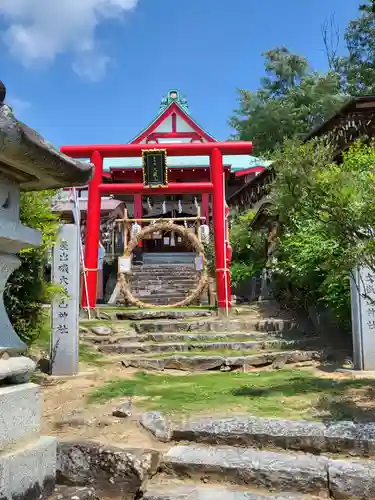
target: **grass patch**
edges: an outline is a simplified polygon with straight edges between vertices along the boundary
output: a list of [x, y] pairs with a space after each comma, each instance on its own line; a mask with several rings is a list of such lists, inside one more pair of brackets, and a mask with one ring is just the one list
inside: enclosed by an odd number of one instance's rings
[[80, 343], [79, 350], [79, 360], [88, 364], [95, 365], [99, 366], [107, 364], [107, 363], [108, 362], [103, 360], [103, 355], [100, 353], [96, 351], [86, 344]]
[[199, 374], [188, 376], [176, 376], [139, 373], [131, 380], [115, 379], [89, 394], [89, 402], [103, 403], [114, 398], [133, 396], [141, 398], [135, 403], [142, 409], [157, 410], [180, 417], [185, 414], [214, 413], [224, 412], [248, 413], [259, 416], [298, 419], [313, 419], [317, 420], [334, 419], [351, 419], [364, 420], [369, 416], [368, 406], [356, 402], [355, 394], [364, 393], [369, 405], [373, 404], [375, 392], [375, 381], [361, 379], [335, 380], [316, 377], [311, 371], [294, 369], [286, 369], [275, 372], [211, 374]]

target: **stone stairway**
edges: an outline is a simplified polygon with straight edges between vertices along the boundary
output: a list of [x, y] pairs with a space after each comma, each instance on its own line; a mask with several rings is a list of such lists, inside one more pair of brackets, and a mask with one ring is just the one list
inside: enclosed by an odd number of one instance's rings
[[92, 344], [99, 351], [106, 355], [116, 355], [123, 367], [129, 367], [161, 371], [166, 370], [197, 371], [219, 370], [224, 372], [236, 370], [259, 369], [270, 366], [280, 368], [287, 364], [311, 364], [320, 358], [317, 338], [304, 330], [292, 319], [283, 319], [275, 317], [263, 318], [257, 307], [238, 310], [242, 314], [225, 319], [218, 319], [214, 311], [201, 310], [151, 311], [138, 311], [117, 313], [116, 318], [121, 317], [128, 322], [116, 320], [102, 322], [103, 327], [91, 326], [87, 321], [82, 331], [83, 340]]
[[188, 295], [189, 291], [194, 289], [197, 284], [197, 275], [194, 265], [189, 263], [176, 263], [170, 264], [154, 263], [152, 264], [144, 264], [141, 266], [134, 266], [131, 282], [131, 286], [133, 295], [140, 300], [146, 303], [165, 305], [172, 304], [182, 300]]
[[367, 500], [375, 498], [375, 461], [366, 459], [375, 455], [374, 423], [333, 422], [329, 423], [267, 419], [249, 416], [243, 416], [218, 419], [206, 419], [172, 424], [158, 412], [142, 415], [141, 424], [156, 436], [164, 428], [163, 440], [171, 441], [171, 448], [162, 456], [159, 471], [147, 485], [142, 498], [148, 500], [299, 500], [338, 499]]

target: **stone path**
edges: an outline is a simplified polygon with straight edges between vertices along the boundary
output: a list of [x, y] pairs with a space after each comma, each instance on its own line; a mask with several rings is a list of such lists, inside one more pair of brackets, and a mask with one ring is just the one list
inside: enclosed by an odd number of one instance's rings
[[123, 367], [162, 371], [167, 370], [196, 371], [218, 370], [223, 371], [269, 367], [279, 368], [287, 364], [312, 363], [320, 358], [317, 341], [313, 335], [307, 333], [293, 320], [274, 317], [264, 318], [257, 307], [238, 310], [239, 314], [227, 319], [219, 319], [211, 312], [206, 310], [154, 311], [133, 311], [112, 313], [111, 319], [93, 323], [85, 322], [81, 324], [81, 334], [84, 341], [93, 345], [100, 352], [106, 355], [116, 355]]
[[[325, 498], [367, 500], [375, 497], [375, 461], [359, 459], [364, 456], [374, 456], [375, 444], [375, 423], [355, 424], [351, 422], [343, 422], [326, 424], [320, 423], [265, 419], [254, 417], [235, 417], [218, 420], [208, 419], [170, 425], [161, 415], [155, 413], [142, 416], [143, 425], [147, 424], [154, 435], [160, 434], [163, 440], [167, 438], [175, 444], [162, 456], [159, 471], [148, 484], [143, 499], [148, 500], [209, 500], [213, 498], [235, 500], [309, 500]], [[343, 452], [358, 458], [342, 458]], [[161, 432], [166, 425], [170, 428], [166, 432]], [[308, 454], [306, 450], [315, 451]]]

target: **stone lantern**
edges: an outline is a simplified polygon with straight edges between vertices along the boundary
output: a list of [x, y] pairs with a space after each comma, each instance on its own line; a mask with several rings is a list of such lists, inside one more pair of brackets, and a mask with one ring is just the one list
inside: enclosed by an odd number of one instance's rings
[[20, 205], [20, 191], [55, 189], [71, 186], [85, 185], [89, 182], [92, 172], [92, 165], [68, 158], [53, 147], [34, 131], [16, 119], [10, 107], [4, 103], [6, 92], [5, 86], [0, 81], [0, 416], [0, 497], [4, 499], [25, 498], [32, 500], [48, 495], [53, 489], [56, 472], [56, 442], [54, 438], [39, 437], [41, 404], [38, 386], [28, 381], [35, 368], [35, 363], [25, 355], [27, 348], [14, 330], [7, 315], [3, 301], [3, 295], [6, 283], [10, 275], [21, 263], [16, 254], [23, 249], [40, 245], [42, 235], [36, 230], [23, 226], [19, 221]]

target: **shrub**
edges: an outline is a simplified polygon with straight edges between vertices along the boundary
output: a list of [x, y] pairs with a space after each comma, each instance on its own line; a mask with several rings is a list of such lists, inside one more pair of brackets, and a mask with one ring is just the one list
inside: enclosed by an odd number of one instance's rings
[[20, 252], [21, 265], [9, 278], [4, 295], [4, 300], [7, 311], [14, 328], [23, 341], [29, 345], [38, 338], [44, 319], [41, 304], [50, 302], [53, 294], [53, 286], [46, 280], [45, 271], [48, 261], [49, 252], [55, 241], [58, 228], [58, 218], [52, 213], [51, 204], [52, 193], [48, 191], [21, 193], [20, 219], [22, 224], [41, 231], [42, 235], [42, 245], [37, 248], [26, 249]]

